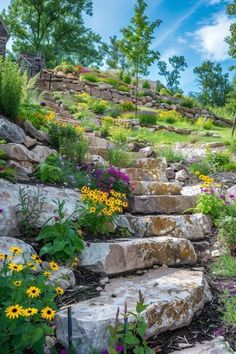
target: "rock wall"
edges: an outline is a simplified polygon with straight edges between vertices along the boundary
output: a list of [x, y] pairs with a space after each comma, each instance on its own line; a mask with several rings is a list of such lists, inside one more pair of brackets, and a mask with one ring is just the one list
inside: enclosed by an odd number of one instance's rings
[[[43, 71], [40, 79], [39, 86], [43, 89], [49, 89], [53, 91], [86, 92], [93, 96], [117, 103], [124, 101], [136, 102], [132, 92], [125, 92], [119, 91], [109, 84], [105, 83], [95, 83], [80, 79], [72, 74], [68, 74], [66, 75], [62, 73], [58, 74], [51, 72]], [[184, 116], [192, 120], [195, 120], [201, 116], [212, 119], [216, 124], [224, 126], [231, 126], [232, 122], [224, 118], [216, 116], [215, 114], [209, 111], [193, 108], [188, 108], [180, 105], [180, 99], [169, 96], [162, 96], [153, 91], [149, 90], [147, 96], [138, 98], [138, 105], [144, 106], [146, 107], [167, 110], [175, 110]], [[163, 103], [162, 100], [168, 101], [168, 103]]]

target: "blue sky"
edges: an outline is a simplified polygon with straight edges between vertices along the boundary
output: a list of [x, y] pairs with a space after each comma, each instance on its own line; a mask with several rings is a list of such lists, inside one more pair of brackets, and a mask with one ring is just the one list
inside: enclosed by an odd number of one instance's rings
[[[188, 64], [188, 67], [182, 77], [182, 87], [186, 93], [190, 91], [196, 90], [196, 83], [193, 73], [193, 68], [198, 65], [203, 61], [208, 59], [220, 63], [226, 71], [233, 62], [227, 52], [227, 44], [223, 41], [229, 32], [229, 26], [232, 20], [227, 17], [225, 13], [225, 3], [233, 1], [213, 0], [147, 0], [148, 6], [147, 12], [151, 20], [158, 18], [162, 20], [162, 24], [155, 33], [155, 38], [153, 42], [153, 48], [160, 51], [162, 60], [167, 60], [170, 56], [177, 55], [184, 55]], [[128, 24], [132, 16], [135, 0], [93, 0], [94, 4], [94, 17], [86, 18], [86, 22], [88, 26], [101, 35], [104, 41], [108, 41], [110, 36], [115, 34], [119, 35], [119, 30]], [[158, 70], [156, 64], [151, 67], [149, 77], [154, 80], [158, 78]], [[0, 11], [9, 4], [10, 0], [0, 0]]]

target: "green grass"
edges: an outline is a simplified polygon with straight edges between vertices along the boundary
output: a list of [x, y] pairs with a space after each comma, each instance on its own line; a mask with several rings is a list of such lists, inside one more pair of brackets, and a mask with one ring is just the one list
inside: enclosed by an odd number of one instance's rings
[[213, 263], [211, 268], [213, 273], [214, 274], [221, 277], [231, 277], [236, 276], [236, 258], [231, 256], [227, 254], [222, 254], [224, 255], [219, 256], [217, 260]]

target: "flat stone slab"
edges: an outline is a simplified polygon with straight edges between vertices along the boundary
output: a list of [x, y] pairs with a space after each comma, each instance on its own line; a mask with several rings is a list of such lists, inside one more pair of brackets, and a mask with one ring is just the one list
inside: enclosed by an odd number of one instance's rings
[[182, 187], [179, 183], [163, 182], [157, 182], [137, 181], [132, 181], [132, 185], [134, 188], [134, 195], [176, 195], [180, 194]]
[[152, 158], [142, 158], [144, 159], [139, 159], [134, 162], [133, 165], [134, 168], [145, 169], [159, 169], [163, 171], [164, 172], [168, 165], [166, 159], [162, 158], [156, 158], [158, 159]]
[[179, 195], [175, 196], [169, 195], [163, 195], [159, 196], [153, 195], [149, 196], [143, 195], [145, 196], [135, 196], [129, 199], [129, 206], [128, 210], [132, 213], [149, 214], [180, 214], [188, 211], [189, 214], [189, 209], [194, 209], [196, 202], [196, 196], [185, 196]]
[[[77, 354], [87, 354], [93, 349], [102, 350], [107, 348], [109, 333], [108, 326], [115, 323], [117, 309], [120, 308], [120, 314], [124, 311], [125, 302], [129, 311], [134, 311], [138, 300], [138, 293], [140, 289], [145, 298], [145, 302], [148, 306], [143, 314], [147, 320], [148, 328], [146, 332], [146, 337], [149, 338], [161, 332], [168, 330], [173, 330], [187, 325], [191, 322], [194, 315], [202, 310], [205, 304], [212, 299], [211, 293], [202, 272], [195, 272], [187, 270], [163, 268], [162, 269], [150, 270], [142, 276], [133, 276], [122, 278], [111, 279], [110, 284], [106, 285], [105, 290], [100, 297], [78, 303], [72, 306], [72, 319], [73, 341]], [[56, 318], [57, 338], [62, 344], [67, 345], [68, 341], [68, 325], [67, 308], [58, 312]]]
[[94, 272], [109, 275], [117, 274], [151, 267], [154, 265], [166, 265], [171, 266], [187, 264], [195, 264], [197, 260], [197, 257], [192, 243], [188, 240], [182, 238], [164, 237], [151, 237], [153, 238], [137, 239], [129, 239], [115, 240], [111, 242], [88, 243], [81, 255], [80, 265]]
[[225, 341], [223, 337], [219, 337], [214, 340], [195, 345], [193, 348], [190, 348], [178, 351], [173, 352], [172, 354], [232, 354], [236, 353], [232, 349], [229, 344]]
[[164, 236], [168, 236], [184, 238], [191, 240], [199, 240], [203, 239], [208, 235], [212, 234], [212, 222], [210, 218], [203, 214], [199, 214], [187, 215], [155, 215], [137, 216], [128, 214], [120, 216], [123, 220], [128, 222], [129, 228], [133, 233], [137, 237]]
[[131, 181], [154, 181], [158, 182], [159, 181], [164, 182], [168, 182], [168, 181], [165, 175], [164, 171], [163, 171], [159, 169], [150, 169], [146, 168], [130, 167], [131, 168], [122, 169], [123, 172], [129, 175]]

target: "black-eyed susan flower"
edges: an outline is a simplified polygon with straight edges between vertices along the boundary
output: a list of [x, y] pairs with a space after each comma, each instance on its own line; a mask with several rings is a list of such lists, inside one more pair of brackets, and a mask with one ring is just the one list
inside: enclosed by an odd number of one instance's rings
[[18, 281], [13, 281], [13, 285], [17, 287], [20, 287], [22, 285], [22, 281], [20, 280], [16, 280]]
[[22, 306], [21, 306], [17, 304], [15, 305], [13, 305], [6, 308], [5, 313], [6, 317], [10, 319], [14, 319], [17, 318], [22, 315]]
[[27, 266], [33, 270], [36, 271], [37, 269], [36, 265], [31, 262], [27, 262]]
[[38, 255], [35, 254], [31, 256], [31, 259], [37, 263], [40, 264], [42, 264], [43, 261], [42, 260]]
[[11, 246], [13, 247], [10, 247], [9, 251], [15, 255], [18, 255], [23, 253], [22, 249], [20, 247], [16, 246]]
[[59, 296], [64, 294], [64, 289], [63, 289], [60, 287], [56, 287], [55, 290], [56, 294], [59, 295]]
[[8, 267], [11, 271], [19, 272], [23, 270], [24, 268], [22, 264], [10, 263], [9, 262]]
[[41, 312], [41, 316], [43, 319], [50, 320], [50, 321], [54, 319], [55, 317], [56, 311], [49, 307], [46, 307], [42, 309]]
[[7, 256], [5, 254], [1, 253], [0, 254], [0, 261], [1, 261], [5, 260]]
[[26, 292], [26, 294], [29, 295], [27, 296], [31, 298], [35, 298], [39, 296], [40, 296], [41, 292], [41, 289], [40, 289], [36, 287], [32, 286], [33, 287], [29, 287]]
[[51, 276], [51, 272], [49, 271], [44, 271], [43, 273], [46, 277], [50, 277]]
[[25, 317], [30, 317], [38, 313], [38, 309], [36, 308], [27, 308], [22, 310], [22, 315]]
[[54, 271], [60, 270], [59, 269], [59, 265], [54, 261], [50, 261], [52, 262], [49, 262], [50, 269]]

